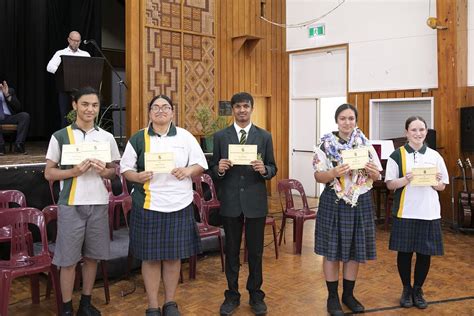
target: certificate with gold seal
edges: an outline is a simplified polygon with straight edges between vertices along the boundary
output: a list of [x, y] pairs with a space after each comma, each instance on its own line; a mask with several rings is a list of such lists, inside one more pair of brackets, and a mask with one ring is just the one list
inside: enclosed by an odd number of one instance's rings
[[111, 161], [111, 157], [110, 142], [83, 142], [76, 144], [66, 144], [62, 145], [61, 158], [61, 165], [76, 165], [87, 159], [95, 159], [100, 160], [107, 163]]
[[250, 165], [252, 160], [253, 161], [257, 160], [257, 145], [244, 145], [230, 144], [228, 149], [229, 155], [228, 159], [235, 165]]
[[157, 153], [145, 152], [145, 171], [151, 171], [155, 173], [170, 173], [175, 167], [175, 161], [173, 152], [163, 152]]
[[438, 181], [436, 180], [437, 168], [435, 167], [414, 167], [413, 169], [412, 167], [413, 178], [411, 182], [410, 182], [412, 186], [434, 186], [438, 185]]
[[351, 170], [360, 169], [366, 168], [365, 167], [366, 163], [369, 162], [369, 152], [368, 147], [362, 147], [362, 148], [343, 150], [341, 153], [343, 160], [343, 164], [348, 164]]

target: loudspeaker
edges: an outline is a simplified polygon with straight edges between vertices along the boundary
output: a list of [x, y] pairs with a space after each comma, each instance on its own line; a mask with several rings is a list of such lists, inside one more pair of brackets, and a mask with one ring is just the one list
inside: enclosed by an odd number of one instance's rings
[[434, 150], [436, 150], [436, 130], [432, 129], [428, 129], [427, 135], [425, 139], [425, 143], [426, 143], [428, 147]]
[[461, 118], [461, 132], [460, 130], [461, 138], [461, 152], [474, 152], [474, 107], [463, 107], [460, 112]]

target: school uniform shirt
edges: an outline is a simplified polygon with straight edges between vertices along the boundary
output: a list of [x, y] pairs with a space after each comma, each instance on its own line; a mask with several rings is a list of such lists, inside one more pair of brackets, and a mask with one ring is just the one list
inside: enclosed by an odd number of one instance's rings
[[[392, 208], [392, 213], [393, 217], [412, 219], [432, 220], [441, 218], [438, 192], [430, 186], [412, 186], [410, 183], [405, 186], [396, 190], [395, 189], [394, 200]], [[444, 160], [438, 152], [424, 145], [417, 152], [407, 144], [393, 152], [387, 160], [387, 164], [385, 178], [385, 182], [403, 177], [409, 172], [411, 172], [413, 167], [436, 167], [438, 172], [442, 174], [441, 182], [449, 185], [449, 178], [446, 166]]]
[[[91, 167], [88, 171], [79, 176], [62, 180], [60, 185], [61, 189], [58, 201], [59, 205], [101, 205], [108, 204], [109, 196], [102, 177]], [[62, 145], [69, 144], [76, 144], [84, 142], [106, 142], [110, 143], [111, 157], [112, 161], [116, 161], [120, 160], [120, 154], [115, 140], [112, 134], [96, 126], [88, 131], [84, 131], [78, 127], [74, 122], [73, 124], [54, 133], [51, 138], [46, 156], [47, 159], [59, 164], [61, 160]], [[60, 166], [61, 169], [69, 169], [74, 166]]]
[[[207, 170], [208, 165], [204, 154], [197, 141], [193, 135], [186, 130], [178, 127], [171, 123], [167, 133], [161, 136], [153, 131], [151, 125], [147, 128], [141, 130], [132, 136], [126, 146], [121, 162], [121, 173], [131, 170], [137, 172], [141, 172], [145, 170], [145, 152], [158, 153], [174, 153], [175, 167], [187, 167], [197, 164]], [[133, 199], [134, 207], [167, 213], [182, 210], [192, 202], [193, 198], [192, 179], [189, 177], [179, 181], [176, 177], [169, 173], [155, 173], [152, 179], [144, 184], [134, 183]]]

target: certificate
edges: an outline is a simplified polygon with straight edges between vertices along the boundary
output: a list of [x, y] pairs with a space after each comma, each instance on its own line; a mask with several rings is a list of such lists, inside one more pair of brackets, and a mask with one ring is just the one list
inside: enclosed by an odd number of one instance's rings
[[435, 167], [414, 167], [413, 169], [412, 167], [413, 178], [411, 182], [412, 187], [413, 186], [434, 186], [438, 185], [438, 181], [436, 180], [437, 168]]
[[110, 142], [83, 142], [76, 144], [66, 144], [62, 145], [61, 161], [61, 165], [76, 165], [87, 159], [97, 159], [107, 163], [112, 161], [111, 157]]
[[366, 163], [369, 162], [369, 156], [368, 147], [365, 147], [361, 148], [344, 150], [341, 152], [344, 164], [348, 164], [351, 170], [357, 169], [361, 169], [365, 168]]
[[175, 161], [173, 152], [165, 152], [155, 153], [145, 152], [145, 171], [151, 171], [155, 173], [170, 173], [175, 167]]
[[229, 155], [228, 159], [235, 165], [250, 165], [252, 160], [253, 161], [257, 160], [257, 145], [244, 145], [230, 144], [228, 149]]

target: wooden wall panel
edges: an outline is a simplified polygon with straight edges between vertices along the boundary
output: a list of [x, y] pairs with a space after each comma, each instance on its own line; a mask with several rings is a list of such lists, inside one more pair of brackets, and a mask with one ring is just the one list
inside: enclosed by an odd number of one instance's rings
[[[234, 93], [245, 91], [251, 93], [255, 98], [267, 98], [267, 129], [272, 133], [278, 171], [277, 177], [270, 183], [270, 190], [275, 194], [277, 179], [288, 178], [288, 55], [286, 51], [286, 37], [285, 30], [260, 20], [260, 0], [220, 0], [218, 7], [217, 53], [218, 65], [218, 88], [217, 92], [218, 100], [229, 100]], [[286, 1], [274, 0], [266, 0], [265, 11], [267, 18], [278, 22], [284, 22], [286, 6]], [[261, 37], [254, 49], [250, 51], [246, 43], [237, 52], [233, 48], [233, 36], [248, 35]]]

